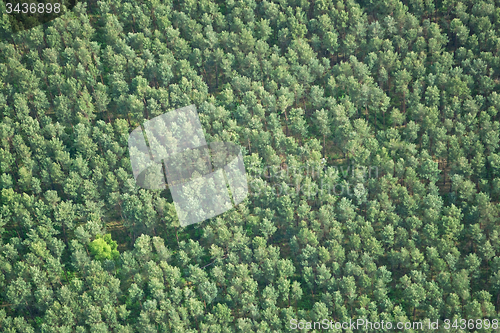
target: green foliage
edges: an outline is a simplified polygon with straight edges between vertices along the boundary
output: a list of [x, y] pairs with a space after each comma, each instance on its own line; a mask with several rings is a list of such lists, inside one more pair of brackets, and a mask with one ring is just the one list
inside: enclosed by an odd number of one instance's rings
[[[267, 1], [171, 0], [162, 1], [102, 0], [77, 3], [71, 11], [41, 27], [12, 34], [8, 14], [2, 17], [0, 51], [0, 332], [277, 332], [289, 330], [290, 318], [307, 319], [417, 321], [468, 318], [500, 319], [500, 109], [499, 6], [493, 1], [363, 0]], [[228, 141], [241, 145], [251, 194], [237, 207], [207, 221], [181, 228], [170, 191], [139, 189], [134, 182], [128, 152], [128, 134], [144, 121], [188, 104], [196, 104], [207, 141]]]
[[111, 235], [107, 234], [102, 237], [100, 235], [95, 239], [89, 243], [89, 248], [91, 253], [95, 259], [100, 260], [107, 260], [105, 259], [113, 260], [117, 259], [120, 255], [117, 249], [117, 242], [111, 239]]

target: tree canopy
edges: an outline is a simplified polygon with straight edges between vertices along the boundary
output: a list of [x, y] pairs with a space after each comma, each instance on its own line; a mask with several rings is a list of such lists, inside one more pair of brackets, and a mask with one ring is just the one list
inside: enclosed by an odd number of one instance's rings
[[[49, 22], [24, 30], [13, 25], [1, 0], [0, 85], [0, 332], [290, 332], [290, 320], [316, 321], [321, 320], [422, 321], [473, 319], [500, 320], [500, 10], [494, 0], [314, 0], [150, 0], [102, 0], [80, 2]], [[249, 184], [249, 196], [233, 209], [201, 223], [181, 228], [170, 190], [144, 190], [134, 181], [128, 147], [128, 134], [146, 120], [191, 104], [196, 105], [207, 142], [228, 141], [241, 145]]]

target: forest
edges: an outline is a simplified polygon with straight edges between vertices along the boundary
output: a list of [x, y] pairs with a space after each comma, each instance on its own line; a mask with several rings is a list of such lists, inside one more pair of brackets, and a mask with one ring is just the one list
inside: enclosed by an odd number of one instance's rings
[[[209, 333], [294, 332], [291, 321], [313, 322], [326, 319], [338, 322], [361, 319], [373, 322], [440, 322], [439, 329], [409, 329], [404, 332], [497, 332], [498, 326], [444, 327], [444, 321], [500, 321], [500, 1], [488, 0], [92, 0], [69, 3], [63, 14], [45, 23], [23, 25], [6, 12], [6, 0], [0, 2], [0, 333], [204, 332]], [[138, 187], [133, 176], [127, 141], [130, 132], [146, 120], [189, 105], [196, 106], [207, 142], [231, 142], [241, 146], [250, 191], [244, 201], [219, 216], [182, 228], [169, 189], [150, 190]], [[329, 332], [354, 332], [330, 327]]]

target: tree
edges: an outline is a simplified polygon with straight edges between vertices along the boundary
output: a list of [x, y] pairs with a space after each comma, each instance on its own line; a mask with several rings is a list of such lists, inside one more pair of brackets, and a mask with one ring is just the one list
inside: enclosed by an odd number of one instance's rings
[[89, 247], [91, 254], [98, 260], [112, 259], [116, 259], [119, 257], [119, 253], [117, 249], [117, 243], [111, 239], [111, 234], [107, 234], [102, 237], [100, 236], [91, 242], [90, 241]]
[[406, 100], [409, 93], [408, 86], [410, 82], [411, 78], [410, 74], [405, 70], [407, 69], [404, 69], [397, 72], [395, 78], [396, 76], [396, 92], [400, 93], [401, 103], [401, 108], [403, 112], [403, 114], [406, 114]]
[[330, 121], [328, 115], [328, 113], [323, 109], [316, 111], [315, 114], [317, 125], [320, 133], [323, 137], [323, 157], [326, 157], [326, 136], [327, 136], [331, 133], [330, 130]]
[[301, 108], [292, 108], [290, 111], [290, 126], [292, 133], [293, 134], [298, 136], [299, 138], [299, 142], [302, 143], [304, 138], [306, 138], [308, 134], [308, 125], [306, 120], [304, 117], [304, 110]]

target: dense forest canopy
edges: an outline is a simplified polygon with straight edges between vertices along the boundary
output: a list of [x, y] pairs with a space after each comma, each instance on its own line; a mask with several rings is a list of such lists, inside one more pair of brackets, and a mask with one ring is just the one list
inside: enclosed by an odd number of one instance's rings
[[[306, 321], [364, 319], [374, 322], [500, 319], [500, 123], [500, 2], [491, 0], [174, 0], [92, 0], [79, 2], [72, 10], [46, 24], [14, 33], [1, 0], [0, 51], [0, 332], [291, 332], [291, 319]], [[169, 190], [139, 189], [132, 174], [127, 143], [129, 133], [146, 120], [191, 104], [196, 105], [207, 141], [235, 142], [242, 147], [250, 190], [245, 202], [217, 217], [182, 229]], [[477, 332], [495, 332], [494, 328], [480, 328]]]

